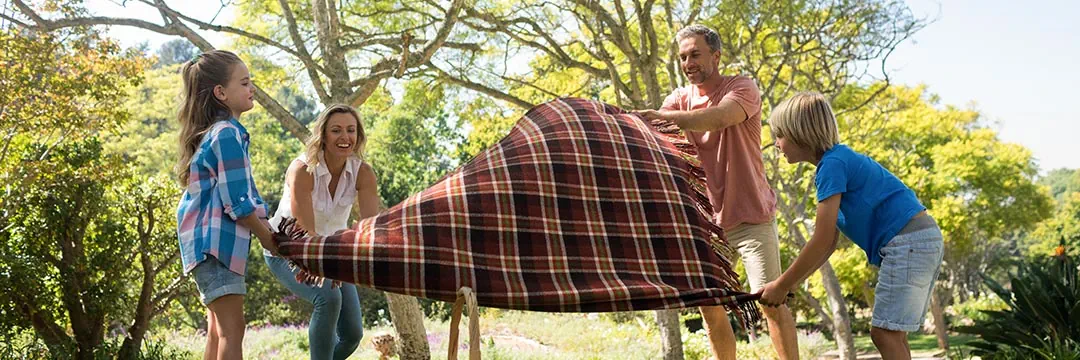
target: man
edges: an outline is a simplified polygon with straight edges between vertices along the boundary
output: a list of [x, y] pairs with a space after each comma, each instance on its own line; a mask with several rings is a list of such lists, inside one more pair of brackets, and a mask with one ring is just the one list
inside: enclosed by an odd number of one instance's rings
[[[705, 172], [709, 198], [715, 210], [714, 218], [725, 230], [730, 244], [738, 251], [744, 262], [752, 292], [757, 292], [781, 274], [775, 214], [776, 197], [765, 178], [761, 147], [761, 107], [760, 92], [752, 80], [744, 76], [722, 76], [719, 72], [721, 42], [718, 33], [704, 26], [692, 25], [679, 31], [676, 36], [679, 46], [680, 65], [690, 84], [676, 90], [666, 98], [660, 110], [644, 110], [636, 113], [650, 120], [659, 118], [673, 122], [685, 131], [690, 142], [696, 147]], [[763, 308], [774, 347], [781, 359], [798, 359], [798, 348], [794, 320], [789, 308], [782, 306]], [[714, 354], [718, 359], [735, 359], [735, 335], [722, 306], [700, 307]]]

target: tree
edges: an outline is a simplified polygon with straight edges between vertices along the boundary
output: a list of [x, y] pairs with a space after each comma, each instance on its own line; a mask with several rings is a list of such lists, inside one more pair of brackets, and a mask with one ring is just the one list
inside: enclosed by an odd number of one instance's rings
[[[186, 39], [205, 52], [214, 47], [192, 27], [234, 35], [244, 45], [252, 46], [254, 50], [274, 51], [285, 56], [291, 64], [300, 64], [316, 94], [324, 105], [341, 103], [359, 106], [377, 89], [381, 81], [393, 77], [400, 77], [430, 60], [440, 48], [477, 49], [475, 44], [453, 42], [448, 39], [464, 4], [464, 0], [455, 0], [445, 7], [433, 2], [404, 5], [390, 1], [344, 4], [339, 10], [337, 1], [321, 0], [300, 4], [286, 0], [248, 2], [243, 5], [242, 11], [261, 20], [256, 22], [238, 21], [241, 25], [223, 25], [202, 21], [177, 11], [162, 1], [145, 0], [133, 1], [132, 6], [148, 6], [158, 11], [160, 18], [153, 20], [91, 16], [75, 4], [63, 3], [58, 10], [52, 2], [38, 10], [21, 0], [13, 0], [23, 19], [6, 15], [2, 17], [29, 29], [49, 32], [74, 27], [97, 26], [129, 26]], [[303, 140], [310, 134], [291, 112], [257, 85], [255, 99], [296, 138]], [[258, 24], [285, 24], [285, 28], [264, 26], [258, 28]], [[428, 35], [413, 37], [412, 33]], [[388, 54], [374, 57], [369, 54]]]
[[449, 115], [443, 111], [443, 86], [429, 87], [423, 82], [415, 80], [406, 84], [405, 95], [400, 103], [378, 113], [365, 112], [365, 118], [370, 120], [367, 157], [378, 175], [380, 196], [388, 206], [394, 205], [411, 195], [419, 192], [433, 184], [456, 166], [455, 151], [461, 141], [455, 125], [449, 123]]
[[[328, 0], [316, 0], [309, 3], [298, 3], [287, 0], [246, 2], [240, 7], [242, 12], [261, 21], [249, 22], [242, 19], [233, 25], [221, 25], [203, 21], [176, 11], [163, 1], [143, 0], [131, 2], [133, 6], [148, 6], [158, 11], [160, 19], [115, 18], [91, 16], [75, 4], [64, 3], [58, 8], [49, 2], [41, 9], [36, 9], [21, 0], [13, 0], [14, 5], [19, 9], [22, 19], [6, 15], [2, 17], [28, 29], [49, 32], [75, 27], [109, 25], [130, 26], [187, 39], [204, 52], [214, 47], [192, 28], [196, 28], [235, 35], [239, 46], [251, 47], [253, 52], [272, 52], [286, 58], [289, 65], [298, 65], [307, 76], [308, 84], [323, 105], [341, 103], [358, 106], [366, 102], [384, 79], [403, 76], [429, 62], [441, 48], [455, 48], [467, 52], [477, 51], [480, 47], [475, 43], [450, 41], [450, 36], [464, 5], [464, 0], [454, 0], [445, 5], [432, 1], [404, 4], [393, 1], [360, 2], [347, 4]], [[304, 140], [311, 134], [292, 113], [257, 85], [255, 99], [297, 139]], [[261, 26], [256, 24], [285, 24], [284, 28]]]
[[[139, 176], [119, 158], [105, 154], [96, 135], [116, 128], [130, 118], [121, 103], [128, 87], [139, 84], [141, 71], [147, 65], [135, 52], [121, 52], [118, 46], [92, 31], [77, 29], [63, 34], [63, 42], [48, 34], [27, 35], [8, 32], [0, 33], [0, 42], [7, 51], [0, 53], [0, 62], [5, 64], [2, 84], [5, 104], [0, 114], [0, 128], [7, 136], [0, 157], [0, 181], [6, 184], [0, 206], [0, 245], [0, 287], [19, 290], [0, 294], [0, 320], [8, 330], [31, 329], [44, 341], [54, 355], [88, 359], [96, 354], [109, 324], [120, 324], [127, 334], [120, 356], [128, 359], [138, 354], [139, 346], [152, 318], [164, 310], [187, 282], [177, 273], [176, 264], [175, 220], [171, 204], [162, 200], [174, 198], [178, 192], [162, 177], [154, 179]], [[116, 268], [117, 263], [133, 263], [132, 267]]]
[[177, 64], [181, 64], [193, 58], [199, 52], [197, 47], [189, 41], [185, 39], [174, 39], [162, 44], [157, 52], [158, 60], [154, 66], [155, 68], [168, 66]]
[[1064, 203], [1068, 198], [1070, 193], [1076, 192], [1080, 192], [1080, 169], [1073, 169], [1061, 168], [1049, 171], [1047, 175], [1039, 180], [1040, 183], [1050, 187], [1050, 193], [1052, 197], [1060, 203]]
[[119, 359], [136, 359], [140, 351], [142, 342], [151, 325], [153, 319], [167, 310], [173, 299], [181, 295], [194, 293], [194, 288], [178, 266], [179, 252], [175, 239], [176, 229], [176, 219], [172, 202], [180, 193], [173, 184], [172, 176], [141, 177], [135, 176], [119, 184], [113, 194], [116, 198], [109, 204], [116, 204], [120, 213], [127, 222], [126, 227], [137, 241], [134, 248], [138, 255], [134, 268], [138, 270], [135, 275], [141, 275], [137, 295], [129, 293], [124, 304], [134, 304], [131, 314], [132, 322], [123, 332], [126, 336], [121, 346]]
[[1074, 257], [1080, 256], [1080, 191], [1063, 194], [1065, 201], [1060, 204], [1057, 211], [1052, 217], [1041, 223], [1021, 241], [1021, 251], [1030, 258], [1041, 258], [1054, 254], [1061, 240], [1065, 241], [1065, 250], [1069, 256]]

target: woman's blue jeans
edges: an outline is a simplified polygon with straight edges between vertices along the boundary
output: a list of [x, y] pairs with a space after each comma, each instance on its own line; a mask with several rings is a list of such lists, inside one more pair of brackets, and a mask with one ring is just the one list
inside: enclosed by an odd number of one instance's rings
[[321, 287], [314, 287], [297, 282], [293, 271], [289, 270], [288, 261], [279, 257], [263, 256], [273, 275], [291, 292], [313, 304], [314, 308], [309, 324], [309, 337], [310, 357], [314, 360], [342, 360], [347, 358], [356, 350], [363, 336], [363, 329], [361, 307], [355, 285], [344, 282], [340, 288], [333, 289], [329, 280]]

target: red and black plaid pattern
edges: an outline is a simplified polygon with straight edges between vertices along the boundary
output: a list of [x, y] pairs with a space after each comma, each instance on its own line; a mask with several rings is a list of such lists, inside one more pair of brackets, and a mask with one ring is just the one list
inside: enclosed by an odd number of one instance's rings
[[[361, 220], [355, 229], [327, 237], [308, 237], [298, 234], [279, 243], [279, 251], [307, 273], [396, 293], [453, 302], [460, 287], [473, 288], [480, 306], [554, 312], [598, 312], [674, 308], [722, 304], [735, 307], [739, 284], [729, 262], [715, 250], [726, 246], [722, 230], [711, 221], [711, 206], [701, 191], [702, 179], [696, 175], [694, 160], [672, 142], [678, 142], [636, 116], [615, 107], [595, 101], [567, 98], [539, 105], [527, 112], [506, 137], [426, 190], [373, 217]], [[743, 314], [756, 314], [751, 304]]]

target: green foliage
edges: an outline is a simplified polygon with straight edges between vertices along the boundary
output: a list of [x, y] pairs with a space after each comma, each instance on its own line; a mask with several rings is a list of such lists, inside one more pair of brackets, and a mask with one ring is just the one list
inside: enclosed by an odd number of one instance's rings
[[[64, 359], [75, 358], [76, 354], [63, 350], [51, 352], [42, 341], [29, 332], [24, 332], [16, 336], [9, 342], [4, 342], [0, 348], [0, 358], [7, 359]], [[188, 351], [174, 346], [163, 339], [149, 338], [144, 341], [142, 349], [131, 360], [167, 360], [185, 358], [191, 358], [192, 354]], [[116, 358], [120, 351], [123, 337], [110, 337], [104, 341], [93, 353], [90, 358], [104, 360]]]
[[[0, 80], [0, 104], [4, 105], [0, 117], [0, 126], [5, 144], [11, 141], [14, 134], [27, 134], [44, 143], [55, 142], [84, 129], [111, 129], [124, 122], [128, 116], [121, 106], [127, 88], [141, 81], [140, 71], [147, 65], [134, 50], [122, 51], [116, 42], [100, 37], [96, 32], [77, 32], [69, 34], [46, 34], [24, 35], [14, 30], [0, 30], [0, 48], [6, 49], [0, 55]], [[4, 144], [0, 153], [7, 150], [9, 146]]]
[[[158, 176], [105, 149], [112, 135], [133, 118], [124, 103], [132, 88], [142, 82], [141, 72], [150, 63], [133, 50], [121, 51], [116, 44], [85, 28], [54, 34], [0, 33], [0, 44], [25, 52], [4, 51], [0, 54], [3, 72], [4, 111], [0, 112], [0, 130], [4, 135], [0, 156], [0, 247], [0, 287], [19, 290], [0, 293], [0, 327], [6, 340], [31, 330], [53, 357], [114, 355], [127, 339], [104, 336], [117, 330], [134, 339], [144, 334], [127, 334], [144, 314], [152, 319], [157, 310], [167, 308], [175, 295], [192, 287], [179, 273], [174, 207], [179, 192], [166, 176]], [[145, 300], [148, 307], [136, 308], [138, 301]]]
[[1074, 257], [1080, 257], [1080, 192], [1065, 194], [1064, 200], [1060, 205], [1056, 213], [1049, 219], [1039, 224], [1034, 231], [1021, 241], [1021, 248], [1027, 257], [1038, 258], [1048, 256], [1053, 254], [1061, 240], [1064, 239], [1067, 255]]
[[949, 307], [946, 311], [954, 316], [952, 323], [956, 323], [970, 325], [977, 321], [985, 321], [989, 319], [988, 311], [1000, 311], [1008, 309], [1006, 303], [996, 296], [992, 294], [984, 294], [977, 297], [971, 298], [966, 301], [955, 304]]
[[417, 81], [408, 83], [403, 100], [385, 112], [373, 113], [365, 110], [363, 116], [371, 126], [366, 129], [369, 135], [366, 160], [370, 161], [378, 177], [379, 193], [385, 204], [389, 207], [426, 188], [458, 165], [454, 158], [456, 148], [462, 140], [457, 130], [458, 124], [452, 123], [449, 115], [442, 110], [443, 89], [439, 85], [429, 88], [427, 84]]
[[[23, 181], [16, 186], [8, 185], [0, 243], [0, 287], [25, 290], [0, 293], [0, 320], [7, 329], [34, 329], [54, 351], [86, 352], [100, 345], [105, 326], [113, 321], [128, 327], [145, 273], [150, 273], [158, 284], [167, 284], [179, 275], [173, 265], [178, 253], [175, 238], [175, 217], [171, 212], [171, 203], [163, 200], [174, 198], [178, 194], [164, 177], [150, 179], [137, 177], [115, 157], [103, 156], [100, 141], [91, 138], [59, 144], [50, 154], [38, 160], [44, 145], [32, 143], [21, 155], [20, 166], [4, 174]], [[59, 331], [66, 324], [72, 326], [77, 336], [74, 340]], [[141, 255], [148, 258], [144, 269]], [[115, 264], [132, 264], [120, 268]]]
[[1080, 192], [1080, 169], [1070, 169], [1062, 168], [1049, 171], [1046, 176], [1040, 179], [1040, 183], [1050, 187], [1050, 194], [1060, 204], [1065, 202], [1067, 198], [1071, 193]]
[[135, 166], [139, 174], [150, 176], [156, 175], [173, 176], [178, 154], [178, 126], [176, 115], [180, 105], [182, 86], [182, 81], [179, 75], [180, 65], [174, 64], [148, 70], [143, 73], [145, 80], [137, 87], [130, 88], [125, 95], [123, 108], [130, 113], [130, 120], [121, 123], [119, 127], [102, 135], [104, 147], [107, 153], [122, 157], [125, 161]]
[[173, 39], [161, 45], [157, 52], [157, 61], [154, 65], [153, 68], [166, 67], [172, 65], [184, 63], [193, 59], [195, 55], [199, 53], [199, 49], [187, 39]]
[[462, 104], [458, 104], [456, 116], [471, 128], [466, 138], [458, 148], [456, 156], [459, 162], [464, 163], [470, 160], [475, 156], [506, 136], [510, 130], [523, 113], [518, 109], [509, 109], [500, 105], [495, 101], [486, 97], [476, 97]]
[[1076, 359], [1080, 353], [1080, 269], [1073, 258], [1062, 255], [1018, 264], [1017, 272], [1010, 277], [1011, 290], [986, 277], [986, 285], [1000, 298], [1004, 300], [1008, 308], [1001, 311], [985, 311], [989, 318], [974, 321], [974, 325], [957, 328], [960, 332], [978, 335], [981, 340], [968, 344], [976, 349], [972, 353], [986, 359]]
[[866, 259], [866, 253], [856, 246], [850, 244], [837, 250], [830, 259], [832, 265], [840, 282], [842, 292], [846, 297], [859, 300], [854, 303], [861, 307], [871, 307], [874, 302], [873, 284], [876, 284], [877, 276], [877, 269], [869, 264]]

